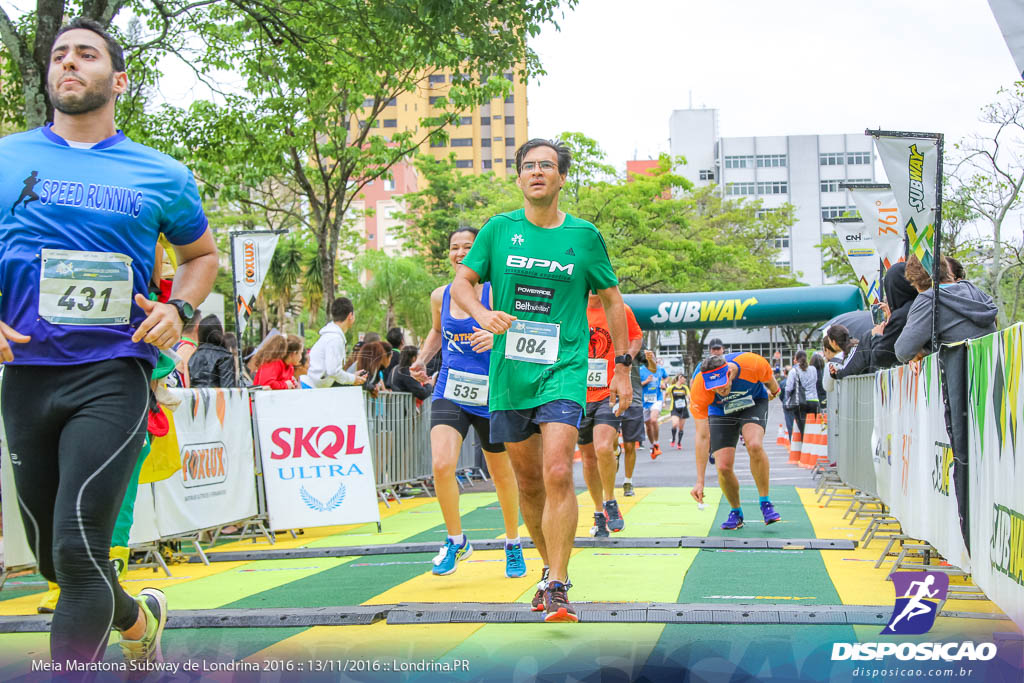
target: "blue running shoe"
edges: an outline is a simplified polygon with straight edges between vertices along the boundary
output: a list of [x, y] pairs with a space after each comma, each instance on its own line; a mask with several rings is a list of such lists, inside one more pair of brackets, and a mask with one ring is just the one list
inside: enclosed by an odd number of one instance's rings
[[603, 504], [607, 521], [607, 527], [611, 532], [618, 532], [624, 529], [624, 520], [618, 507], [616, 500], [607, 501]]
[[742, 527], [744, 523], [742, 514], [731, 509], [727, 520], [720, 525], [723, 530], [734, 530]]
[[760, 504], [761, 510], [764, 518], [764, 522], [766, 525], [781, 521], [781, 515], [774, 510], [773, 504], [769, 501], [765, 501]]
[[525, 575], [527, 571], [521, 545], [505, 546], [506, 560], [506, 578], [519, 578]]
[[448, 538], [433, 561], [434, 566], [432, 570], [433, 574], [438, 576], [449, 575], [455, 572], [457, 562], [470, 556], [473, 551], [468, 539], [464, 536], [465, 540], [463, 544], [458, 545]]

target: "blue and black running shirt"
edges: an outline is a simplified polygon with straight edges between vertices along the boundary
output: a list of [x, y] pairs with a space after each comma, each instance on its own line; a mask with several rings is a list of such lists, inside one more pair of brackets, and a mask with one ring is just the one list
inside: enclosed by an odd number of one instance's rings
[[155, 364], [158, 349], [148, 344], [131, 342], [131, 336], [146, 314], [131, 300], [136, 292], [146, 295], [154, 263], [157, 235], [162, 232], [172, 244], [185, 245], [198, 240], [208, 227], [193, 175], [185, 166], [164, 154], [117, 134], [86, 149], [71, 146], [47, 126], [0, 139], [0, 319], [22, 334], [31, 335], [31, 342], [12, 345], [16, 365], [71, 365], [134, 356]]

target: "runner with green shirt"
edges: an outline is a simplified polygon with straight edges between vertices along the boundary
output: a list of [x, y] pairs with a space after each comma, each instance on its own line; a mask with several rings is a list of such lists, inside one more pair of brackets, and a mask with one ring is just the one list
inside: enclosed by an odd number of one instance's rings
[[[496, 335], [490, 361], [490, 424], [492, 441], [505, 443], [518, 480], [522, 515], [546, 567], [532, 608], [546, 611], [545, 621], [578, 621], [576, 613], [567, 600], [568, 562], [579, 515], [573, 482], [572, 460], [586, 398], [589, 334], [586, 310], [589, 290], [597, 291], [604, 306], [615, 352], [615, 371], [609, 383], [611, 405], [620, 399], [619, 416], [631, 401], [625, 311], [603, 239], [594, 225], [558, 210], [558, 197], [572, 159], [568, 149], [560, 142], [532, 139], [516, 152], [517, 181], [525, 198], [525, 209], [494, 216], [485, 224], [458, 270], [450, 291], [453, 298], [480, 326]], [[492, 282], [493, 311], [482, 305], [473, 288], [480, 281]]]

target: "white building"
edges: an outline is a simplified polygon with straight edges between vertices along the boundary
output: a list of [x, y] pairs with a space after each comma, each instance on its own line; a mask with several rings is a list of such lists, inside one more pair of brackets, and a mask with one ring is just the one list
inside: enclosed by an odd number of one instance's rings
[[[672, 111], [669, 123], [671, 155], [685, 157], [688, 162], [675, 170], [696, 185], [716, 184], [727, 198], [761, 199], [764, 207], [769, 210], [790, 202], [795, 208], [795, 220], [789, 236], [778, 240], [779, 254], [778, 263], [787, 267], [803, 282], [811, 285], [830, 284], [823, 272], [822, 252], [815, 247], [833, 230], [825, 220], [857, 211], [849, 192], [838, 187], [841, 182], [876, 182], [872, 139], [862, 133], [815, 135], [720, 137], [717, 109], [685, 109]], [[720, 336], [731, 350], [768, 351], [768, 330], [713, 330], [709, 336]]]

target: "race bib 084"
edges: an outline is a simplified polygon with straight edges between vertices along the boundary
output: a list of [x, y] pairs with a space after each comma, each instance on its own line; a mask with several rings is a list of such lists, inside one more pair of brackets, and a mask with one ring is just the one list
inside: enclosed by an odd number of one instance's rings
[[504, 358], [541, 364], [554, 364], [558, 359], [559, 325], [555, 323], [548, 323], [518, 320], [513, 322], [507, 333]]
[[133, 293], [132, 259], [124, 254], [67, 250], [41, 249], [39, 316], [53, 324], [70, 325], [124, 325], [129, 323]]

